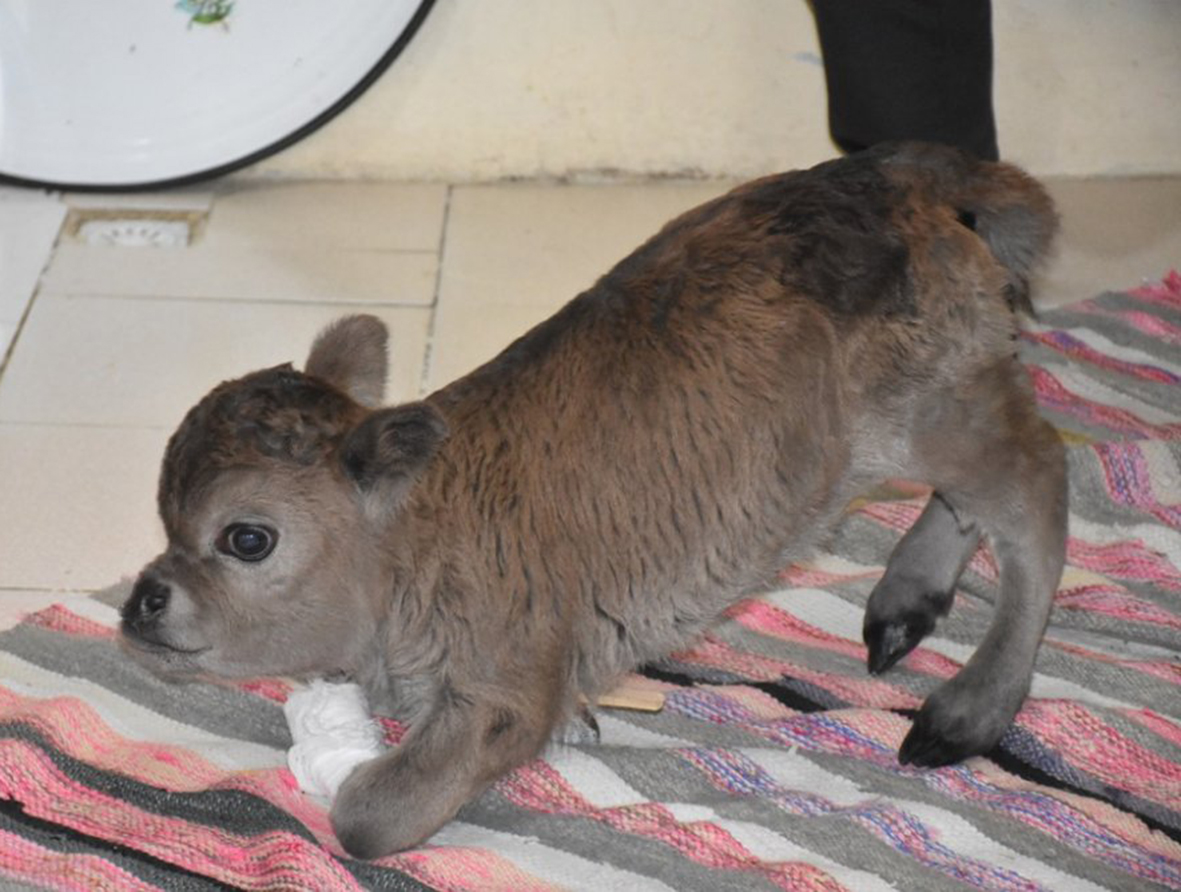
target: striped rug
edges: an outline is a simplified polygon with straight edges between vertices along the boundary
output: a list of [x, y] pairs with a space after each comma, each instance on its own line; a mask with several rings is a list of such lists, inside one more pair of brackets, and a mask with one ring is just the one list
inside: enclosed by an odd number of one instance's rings
[[900, 767], [894, 755], [922, 698], [966, 659], [989, 623], [996, 571], [986, 552], [978, 554], [964, 577], [953, 613], [915, 653], [882, 679], [867, 676], [859, 634], [863, 605], [893, 543], [919, 513], [925, 493], [900, 487], [858, 505], [815, 561], [785, 569], [779, 589], [738, 604], [699, 645], [646, 670], [642, 683], [667, 693], [661, 714], [601, 712], [602, 744], [560, 748], [504, 778], [422, 848], [368, 864], [343, 856], [327, 824], [325, 804], [300, 794], [284, 764], [289, 738], [280, 707], [291, 686], [282, 681], [172, 687], [151, 678], [123, 659], [114, 645], [115, 604], [124, 589], [44, 610], [0, 636], [0, 887], [73, 889], [245, 889], [650, 890], [1055, 890], [1074, 892], [1181, 888], [1181, 274], [1164, 282], [1049, 312], [1025, 334], [1023, 347], [1041, 404], [1069, 444], [1072, 503], [1068, 562], [1030, 699], [1002, 743], [987, 756], [936, 771]]

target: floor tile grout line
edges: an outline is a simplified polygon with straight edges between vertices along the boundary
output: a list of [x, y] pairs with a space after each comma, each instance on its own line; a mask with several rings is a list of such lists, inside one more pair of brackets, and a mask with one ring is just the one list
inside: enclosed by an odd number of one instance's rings
[[28, 585], [10, 584], [0, 584], [0, 597], [17, 593], [42, 594], [69, 596], [88, 596], [102, 591], [107, 587], [69, 589], [56, 586], [47, 586], [42, 584]]
[[162, 254], [204, 253], [221, 252], [235, 254], [287, 255], [292, 254], [306, 255], [310, 251], [326, 254], [361, 254], [390, 255], [400, 257], [433, 256], [438, 247], [397, 247], [385, 245], [373, 245], [341, 244], [309, 241], [305, 244], [297, 240], [283, 242], [249, 238], [239, 239], [223, 236], [211, 243], [205, 235], [199, 235], [196, 241], [181, 245], [148, 247], [104, 244], [90, 244], [72, 236], [66, 243], [73, 254], [94, 256], [125, 251], [148, 252], [158, 252]]
[[3, 356], [0, 356], [0, 385], [2, 387], [6, 372], [25, 328], [33, 306], [41, 292], [43, 280], [52, 262], [63, 239], [68, 213], [60, 193], [48, 193], [55, 195], [57, 203], [63, 206], [63, 215], [52, 243], [37, 277], [36, 281], [13, 332]]
[[325, 307], [424, 310], [430, 309], [432, 304], [428, 302], [414, 303], [402, 301], [393, 301], [322, 299], [317, 300], [284, 298], [217, 296], [194, 296], [130, 294], [93, 292], [78, 292], [39, 287], [38, 292], [43, 298], [88, 301], [121, 300], [149, 303], [171, 303], [257, 305], [305, 307]]
[[435, 344], [436, 328], [448, 239], [452, 199], [454, 190], [454, 184], [448, 184], [446, 191], [438, 247], [436, 274], [427, 325], [418, 393], [420, 397], [425, 396], [430, 375]]
[[171, 424], [139, 422], [130, 423], [56, 420], [33, 420], [25, 418], [7, 418], [0, 416], [0, 428], [80, 428], [92, 430], [98, 430], [171, 433], [181, 419]]

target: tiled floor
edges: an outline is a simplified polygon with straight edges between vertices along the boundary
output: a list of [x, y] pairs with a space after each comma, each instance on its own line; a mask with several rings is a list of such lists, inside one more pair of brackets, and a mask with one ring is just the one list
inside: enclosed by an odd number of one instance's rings
[[[326, 183], [231, 183], [196, 191], [147, 196], [62, 196], [0, 188], [0, 356], [8, 355], [0, 373], [0, 629], [31, 608], [109, 585], [139, 568], [162, 544], [153, 502], [158, 464], [167, 436], [189, 406], [214, 383], [253, 368], [301, 358], [314, 334], [330, 318], [363, 308], [385, 318], [393, 335], [390, 399], [408, 399], [466, 372], [561, 305], [672, 215], [725, 189], [724, 183], [603, 186]], [[1051, 182], [1065, 220], [1059, 258], [1045, 276], [1040, 301], [1057, 304], [1156, 278], [1181, 263], [1181, 177], [1177, 179]], [[67, 213], [109, 208], [205, 214], [194, 245], [181, 248], [96, 247], [82, 243], [62, 229]]]

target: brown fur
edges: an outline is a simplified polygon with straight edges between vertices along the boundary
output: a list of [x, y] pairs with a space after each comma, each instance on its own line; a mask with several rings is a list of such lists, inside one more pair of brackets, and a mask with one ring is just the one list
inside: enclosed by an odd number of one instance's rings
[[[982, 534], [989, 538], [1001, 570], [996, 623], [972, 660], [926, 702], [900, 755], [918, 764], [942, 764], [993, 747], [1021, 704], [1063, 560], [1066, 476], [1059, 438], [1039, 417], [1014, 349], [1015, 307], [1028, 307], [1027, 278], [1054, 231], [1055, 216], [1043, 190], [1018, 170], [931, 147], [901, 144], [750, 184], [679, 217], [566, 307], [486, 365], [416, 404], [375, 410], [384, 377], [385, 328], [372, 317], [351, 317], [320, 335], [303, 374], [283, 366], [223, 384], [192, 410], [168, 446], [159, 495], [170, 548], [146, 569], [123, 613], [128, 650], [157, 670], [177, 676], [346, 673], [363, 683], [373, 708], [411, 721], [404, 744], [353, 772], [333, 807], [334, 825], [349, 851], [369, 858], [421, 842], [497, 776], [537, 754], [583, 696], [602, 692], [629, 670], [687, 644], [736, 599], [761, 587], [826, 533], [855, 494], [888, 477], [930, 482], [938, 494], [898, 547], [870, 600], [865, 628], [871, 671], [883, 671], [907, 653], [948, 609], [956, 581]], [[229, 525], [244, 523], [277, 532], [272, 552], [258, 561], [226, 555]]]

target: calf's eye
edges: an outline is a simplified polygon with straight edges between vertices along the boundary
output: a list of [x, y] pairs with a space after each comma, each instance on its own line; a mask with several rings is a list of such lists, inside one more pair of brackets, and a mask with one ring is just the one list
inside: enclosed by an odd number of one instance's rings
[[277, 541], [277, 533], [268, 527], [252, 524], [238, 523], [226, 527], [219, 536], [216, 545], [219, 551], [243, 561], [253, 562], [262, 560], [270, 554]]

